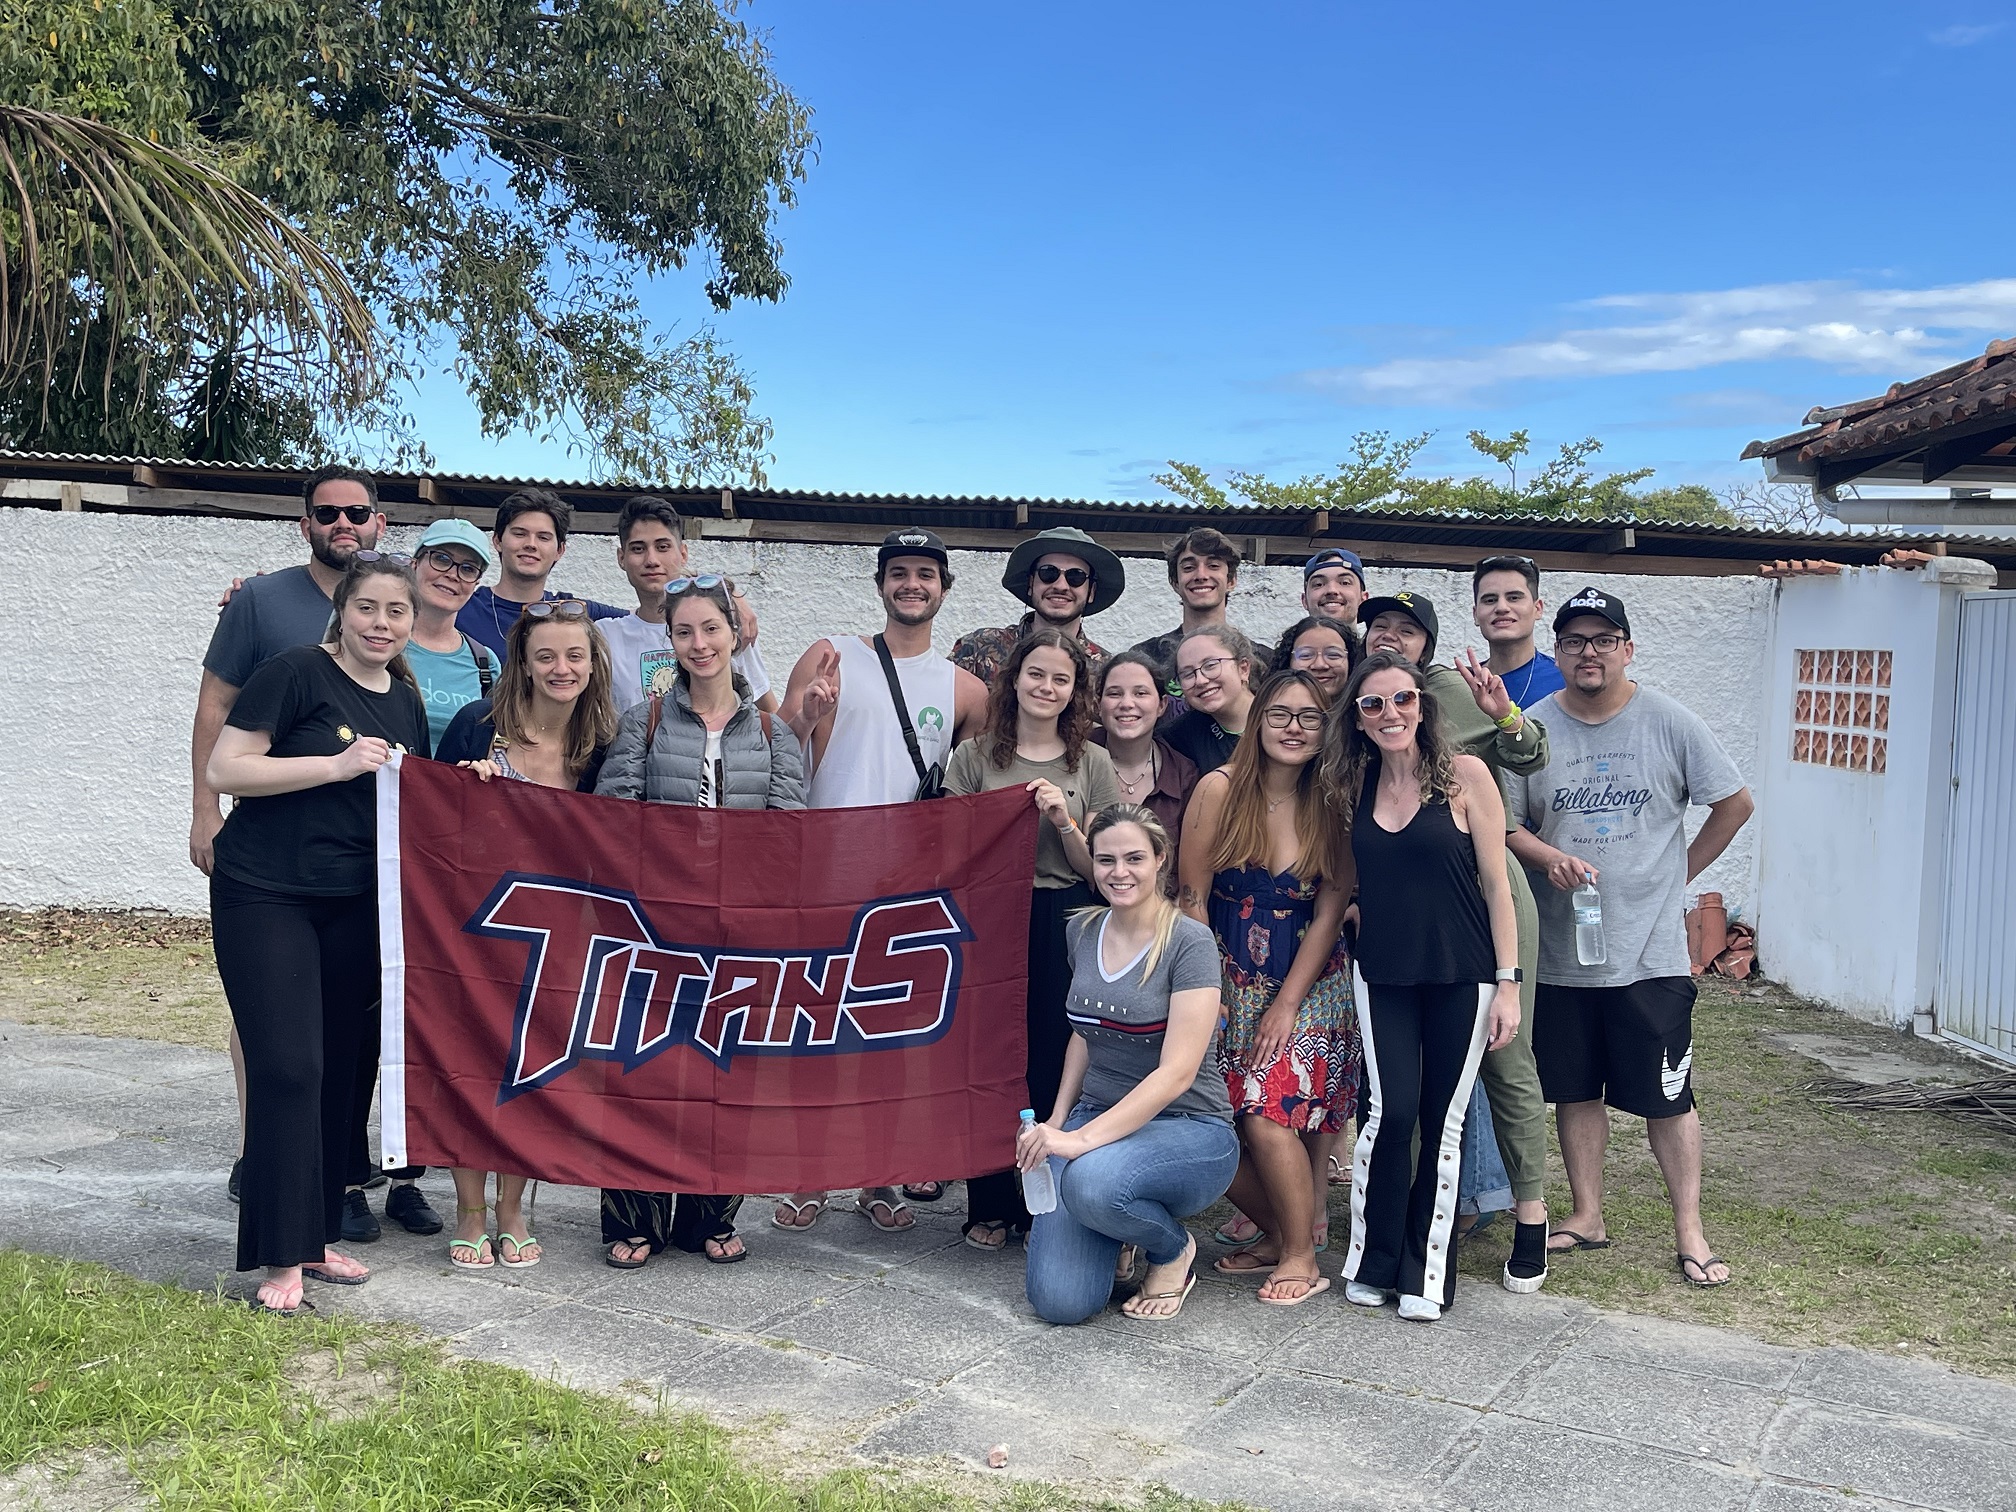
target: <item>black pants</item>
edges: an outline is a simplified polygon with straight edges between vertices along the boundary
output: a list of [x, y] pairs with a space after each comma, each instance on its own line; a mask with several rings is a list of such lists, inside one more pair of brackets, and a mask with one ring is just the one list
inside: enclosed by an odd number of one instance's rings
[[[1032, 899], [1027, 953], [1027, 1055], [1026, 1076], [1028, 1103], [1040, 1121], [1047, 1121], [1053, 1112], [1071, 1032], [1065, 1009], [1072, 974], [1064, 927], [1069, 914], [1096, 902], [1088, 885], [1081, 880], [1065, 888], [1034, 888]], [[1031, 1220], [1023, 1203], [1017, 1171], [1013, 1168], [967, 1179], [969, 1223], [1003, 1222], [1025, 1231]]]
[[707, 1240], [725, 1240], [735, 1233], [733, 1220], [743, 1199], [738, 1195], [661, 1194], [623, 1189], [603, 1189], [601, 1193], [601, 1227], [604, 1246], [634, 1239], [644, 1239], [653, 1255], [669, 1247], [688, 1253], [701, 1253]]
[[237, 1259], [238, 1270], [316, 1262], [340, 1235], [344, 1180], [368, 1107], [378, 1054], [379, 952], [375, 893], [315, 898], [275, 893], [217, 873], [211, 881], [212, 930], [217, 965], [245, 1057], [247, 1108]]
[[[1354, 1153], [1352, 1246], [1342, 1271], [1346, 1279], [1448, 1305], [1454, 1302], [1457, 1206], [1464, 1120], [1483, 1053], [1492, 985], [1473, 983], [1369, 987], [1359, 981], [1357, 1000], [1366, 1069], [1371, 1083], [1371, 1114], [1361, 1125]], [[1420, 1133], [1418, 1160], [1413, 1147], [1417, 1119]]]

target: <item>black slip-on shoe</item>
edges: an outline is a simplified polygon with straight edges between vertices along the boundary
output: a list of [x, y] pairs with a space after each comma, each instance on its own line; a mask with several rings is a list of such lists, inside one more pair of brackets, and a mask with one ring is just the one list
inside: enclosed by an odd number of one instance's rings
[[444, 1227], [443, 1221], [417, 1186], [410, 1183], [400, 1183], [393, 1186], [385, 1201], [384, 1210], [386, 1218], [398, 1223], [409, 1232], [418, 1235], [435, 1235]]
[[382, 1231], [379, 1221], [370, 1209], [365, 1193], [359, 1189], [345, 1192], [341, 1233], [342, 1240], [349, 1243], [373, 1243], [380, 1239]]

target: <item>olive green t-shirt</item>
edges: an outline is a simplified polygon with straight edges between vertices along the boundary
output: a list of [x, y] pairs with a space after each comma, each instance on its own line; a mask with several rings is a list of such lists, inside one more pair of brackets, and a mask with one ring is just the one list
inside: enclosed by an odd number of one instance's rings
[[[1007, 768], [996, 768], [983, 749], [988, 737], [980, 736], [963, 741], [954, 752], [945, 774], [945, 791], [958, 796], [1022, 786], [1040, 779], [1050, 781], [1064, 793], [1071, 817], [1083, 831], [1090, 816], [1120, 801], [1118, 781], [1107, 750], [1088, 742], [1081, 751], [1076, 772], [1067, 771], [1063, 757], [1037, 763], [1016, 755]], [[1039, 888], [1062, 888], [1083, 880], [1070, 863], [1061, 834], [1046, 820], [1040, 822], [1034, 885]]]

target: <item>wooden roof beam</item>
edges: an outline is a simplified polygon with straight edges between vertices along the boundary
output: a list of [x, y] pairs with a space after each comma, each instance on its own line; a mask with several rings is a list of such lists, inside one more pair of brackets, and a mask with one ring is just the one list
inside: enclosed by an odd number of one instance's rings
[[1981, 460], [1998, 446], [2016, 437], [2016, 420], [1994, 429], [1936, 443], [1926, 448], [1920, 469], [1922, 483], [1931, 484], [1970, 463]]

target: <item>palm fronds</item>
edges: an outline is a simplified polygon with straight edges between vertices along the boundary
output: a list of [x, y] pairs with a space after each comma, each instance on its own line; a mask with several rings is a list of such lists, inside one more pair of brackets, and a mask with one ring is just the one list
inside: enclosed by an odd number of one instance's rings
[[1849, 1080], [1825, 1079], [1808, 1083], [1803, 1089], [1824, 1101], [1839, 1107], [1868, 1111], [1912, 1111], [1933, 1112], [2016, 1132], [2016, 1073], [1998, 1075], [1960, 1085], [1931, 1084], [1907, 1080], [1872, 1085]]

